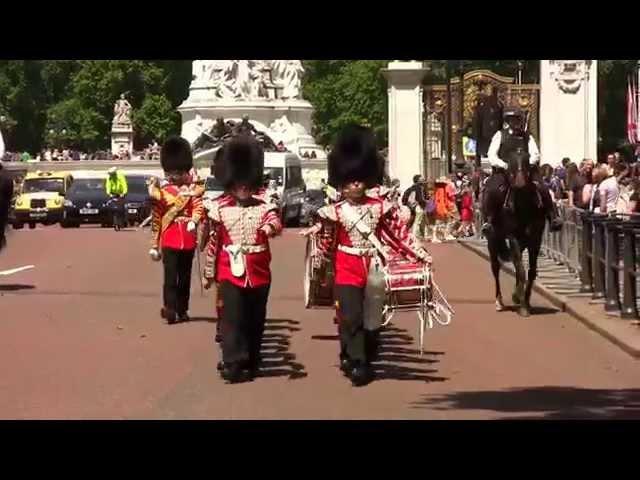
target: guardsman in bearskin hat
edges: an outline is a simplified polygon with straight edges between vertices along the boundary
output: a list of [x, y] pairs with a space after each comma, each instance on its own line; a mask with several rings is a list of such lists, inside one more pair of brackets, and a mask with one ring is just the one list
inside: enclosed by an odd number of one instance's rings
[[[540, 160], [540, 153], [534, 137], [526, 130], [524, 113], [516, 107], [504, 110], [504, 124], [503, 129], [495, 133], [489, 147], [488, 158], [494, 171], [492, 176], [487, 180], [483, 202], [483, 214], [486, 220], [482, 228], [483, 234], [487, 236], [492, 234], [494, 229], [493, 224], [506, 202], [508, 208], [512, 208], [507, 196], [509, 189], [509, 178], [507, 174], [508, 165], [507, 160], [512, 153], [520, 150], [529, 154], [532, 171], [535, 178]], [[558, 217], [548, 189], [539, 182], [534, 182], [539, 194], [541, 207], [545, 209], [551, 230], [558, 230], [563, 225]], [[502, 256], [506, 256], [506, 252], [501, 252]]]
[[334, 261], [335, 277], [335, 295], [340, 339], [340, 368], [350, 379], [355, 387], [369, 383], [372, 376], [370, 363], [375, 354], [382, 315], [380, 298], [384, 299], [384, 281], [381, 277], [381, 263], [395, 255], [402, 255], [412, 260], [431, 261], [429, 254], [422, 248], [415, 250], [399, 240], [393, 232], [390, 204], [379, 198], [368, 196], [366, 190], [380, 184], [382, 164], [377, 153], [375, 138], [371, 129], [358, 126], [349, 126], [342, 131], [328, 158], [329, 183], [341, 192], [341, 200], [334, 204], [324, 206], [317, 212], [318, 220], [311, 228], [301, 231], [302, 235], [316, 234], [331, 225], [336, 233], [336, 245]]
[[155, 179], [150, 186], [149, 191], [153, 203], [152, 222], [152, 244], [149, 253], [152, 259], [157, 261], [162, 259], [164, 268], [163, 305], [161, 315], [170, 324], [180, 321], [187, 321], [190, 295], [192, 264], [197, 245], [197, 226], [203, 214], [202, 196], [204, 189], [200, 186], [193, 184], [191, 170], [193, 166], [192, 152], [189, 143], [181, 137], [169, 137], [161, 147], [160, 161], [165, 174], [166, 183], [161, 187]]
[[210, 228], [210, 234], [204, 271], [204, 286], [209, 289], [215, 281], [222, 302], [220, 331], [222, 350], [222, 363], [219, 367], [222, 378], [231, 383], [252, 379], [258, 373], [262, 340], [266, 318], [266, 310], [271, 281], [269, 239], [281, 233], [282, 226], [276, 205], [265, 201], [258, 194], [262, 186], [264, 163], [264, 153], [259, 143], [251, 136], [238, 136], [228, 141], [224, 146], [214, 169], [216, 177], [225, 188], [225, 194], [207, 205]]

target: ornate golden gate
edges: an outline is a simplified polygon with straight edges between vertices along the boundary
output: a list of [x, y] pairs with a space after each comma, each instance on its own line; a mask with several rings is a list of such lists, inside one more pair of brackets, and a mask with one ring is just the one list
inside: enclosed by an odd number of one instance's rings
[[451, 106], [448, 105], [447, 85], [427, 85], [423, 86], [424, 98], [424, 130], [425, 134], [424, 145], [424, 173], [429, 179], [450, 173], [447, 151], [450, 136], [452, 155], [452, 165], [464, 163], [462, 139], [466, 127], [471, 126], [481, 90], [485, 84], [493, 85], [504, 108], [517, 107], [528, 113], [528, 127], [539, 144], [539, 84], [514, 84], [514, 77], [504, 77], [487, 70], [477, 70], [464, 74], [462, 82], [458, 76], [450, 80], [450, 88]]

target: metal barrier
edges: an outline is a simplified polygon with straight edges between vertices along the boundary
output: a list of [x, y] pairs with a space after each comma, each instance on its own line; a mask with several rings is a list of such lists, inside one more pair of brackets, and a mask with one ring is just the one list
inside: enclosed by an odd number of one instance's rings
[[[640, 233], [640, 214], [599, 214], [568, 206], [565, 202], [557, 202], [558, 212], [563, 221], [563, 228], [557, 232], [550, 232], [547, 227], [544, 233], [541, 249], [542, 254], [559, 266], [563, 266], [579, 280], [581, 293], [591, 294], [592, 303], [602, 303], [605, 311], [610, 314], [617, 314], [624, 319], [640, 319], [638, 308], [638, 291], [637, 284], [640, 279], [638, 268], [640, 257], [638, 250]], [[478, 203], [474, 210], [474, 217], [476, 240], [482, 239], [481, 229], [482, 217]]]

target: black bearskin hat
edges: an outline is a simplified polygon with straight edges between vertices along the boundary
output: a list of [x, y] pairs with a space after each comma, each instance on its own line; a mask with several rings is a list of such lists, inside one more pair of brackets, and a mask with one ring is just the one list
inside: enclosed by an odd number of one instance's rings
[[165, 172], [187, 172], [193, 168], [193, 159], [191, 146], [188, 141], [181, 137], [177, 136], [170, 136], [164, 143], [161, 148], [160, 155], [160, 162], [162, 167]]
[[328, 157], [328, 183], [336, 189], [351, 181], [362, 181], [370, 187], [381, 184], [384, 176], [384, 158], [377, 151], [375, 136], [370, 128], [355, 125], [351, 125], [344, 128], [340, 133], [334, 147]]
[[214, 162], [214, 174], [217, 180], [227, 189], [231, 188], [235, 184], [243, 184], [248, 186], [253, 189], [257, 190], [261, 187], [263, 182], [264, 162], [264, 152], [258, 141], [251, 137], [242, 135], [233, 138], [225, 143], [217, 153]]

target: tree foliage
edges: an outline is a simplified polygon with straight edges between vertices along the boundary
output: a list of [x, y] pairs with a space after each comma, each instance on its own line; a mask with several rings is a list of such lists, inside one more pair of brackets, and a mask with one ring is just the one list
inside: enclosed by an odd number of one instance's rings
[[149, 137], [161, 138], [170, 133], [179, 133], [180, 125], [175, 109], [187, 96], [191, 75], [191, 61], [99, 60], [93, 61], [64, 60], [60, 61], [0, 61], [0, 114], [8, 117], [2, 127], [9, 148], [13, 150], [27, 150], [34, 152], [51, 142], [68, 144], [85, 149], [105, 149], [109, 147], [110, 132], [114, 103], [121, 93], [125, 93], [134, 110], [144, 110], [135, 117], [134, 143], [140, 148]]

